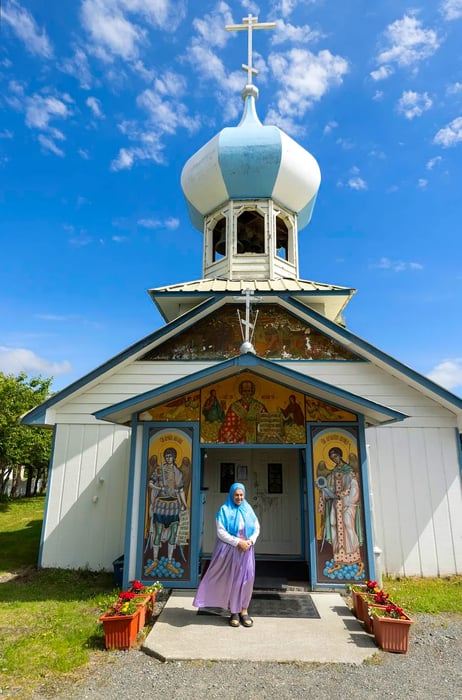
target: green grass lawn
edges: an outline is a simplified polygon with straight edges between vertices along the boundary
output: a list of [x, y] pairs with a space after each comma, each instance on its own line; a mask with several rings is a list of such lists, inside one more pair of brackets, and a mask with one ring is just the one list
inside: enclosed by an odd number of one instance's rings
[[[113, 574], [55, 569], [36, 570], [44, 505], [44, 498], [39, 497], [0, 503], [0, 694], [26, 700], [38, 686], [43, 686], [45, 695], [76, 674], [80, 668], [95, 658], [110, 659], [110, 653], [104, 652], [104, 634], [98, 620], [102, 604], [113, 591]], [[419, 612], [462, 614], [462, 576], [433, 579], [384, 579], [383, 586], [392, 599], [412, 615]]]
[[92, 654], [102, 653], [104, 646], [104, 635], [98, 620], [102, 600], [113, 590], [113, 574], [50, 569], [36, 570], [44, 505], [43, 497], [0, 502], [0, 689], [7, 698], [10, 694], [17, 698], [28, 698], [37, 686], [53, 687], [55, 683], [89, 661]]

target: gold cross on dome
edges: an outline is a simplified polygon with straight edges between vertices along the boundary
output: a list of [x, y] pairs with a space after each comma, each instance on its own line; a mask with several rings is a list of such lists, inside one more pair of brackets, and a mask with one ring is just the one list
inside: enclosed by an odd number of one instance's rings
[[275, 22], [258, 23], [258, 17], [257, 17], [250, 14], [242, 19], [242, 24], [226, 25], [225, 28], [228, 31], [234, 31], [247, 30], [248, 34], [248, 60], [247, 64], [242, 64], [243, 71], [247, 71], [247, 84], [252, 86], [252, 75], [257, 75], [258, 71], [252, 66], [252, 33], [254, 29], [273, 29], [277, 26]]

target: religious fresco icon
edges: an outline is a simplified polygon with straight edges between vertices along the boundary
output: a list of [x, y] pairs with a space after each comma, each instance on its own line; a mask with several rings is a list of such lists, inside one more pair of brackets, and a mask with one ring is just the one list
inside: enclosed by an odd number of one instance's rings
[[[360, 361], [359, 357], [343, 346], [307, 323], [274, 304], [258, 304], [259, 313], [253, 341], [257, 355], [266, 359], [305, 360]], [[173, 360], [224, 360], [238, 355], [242, 340], [240, 325], [237, 321], [237, 311], [242, 307], [230, 304], [224, 306], [214, 313], [154, 348], [141, 357], [139, 361]]]
[[248, 372], [244, 372], [201, 390], [201, 426], [200, 439], [202, 443], [243, 444], [303, 444], [306, 440], [304, 405], [304, 395], [298, 392], [292, 391], [281, 385]]
[[190, 551], [191, 529], [190, 516], [191, 500], [192, 456], [192, 429], [188, 428], [178, 429], [150, 428], [148, 438], [148, 463], [146, 473], [146, 490], [144, 528], [144, 542], [142, 560], [143, 579], [178, 580], [188, 580], [190, 576]]
[[345, 581], [361, 581], [367, 577], [366, 564], [367, 559], [364, 538], [364, 532], [362, 488], [360, 476], [357, 431], [356, 427], [346, 428], [322, 428], [312, 428], [313, 476], [315, 487], [314, 494], [316, 521], [317, 569], [318, 582]]

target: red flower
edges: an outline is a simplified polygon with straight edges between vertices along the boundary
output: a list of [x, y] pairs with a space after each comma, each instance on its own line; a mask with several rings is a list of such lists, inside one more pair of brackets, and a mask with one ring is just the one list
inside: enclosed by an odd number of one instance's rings
[[131, 583], [130, 590], [132, 592], [138, 593], [144, 591], [145, 587], [143, 583], [138, 580], [136, 580]]
[[374, 595], [374, 602], [380, 605], [387, 605], [389, 597], [389, 594], [384, 592], [383, 590], [378, 590]]
[[386, 608], [386, 612], [387, 616], [397, 619], [406, 619], [406, 616], [403, 609], [393, 603], [390, 603]]
[[378, 589], [378, 585], [376, 581], [372, 580], [367, 580], [366, 583], [367, 592], [371, 592], [373, 593], [377, 591]]
[[134, 598], [136, 594], [133, 592], [128, 591], [124, 591], [119, 594], [119, 599], [123, 600], [124, 601], [128, 601]]

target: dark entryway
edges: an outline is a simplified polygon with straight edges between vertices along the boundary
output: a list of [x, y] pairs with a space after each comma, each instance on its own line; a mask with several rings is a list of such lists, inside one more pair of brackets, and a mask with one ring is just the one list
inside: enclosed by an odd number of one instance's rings
[[281, 590], [290, 585], [306, 588], [309, 584], [309, 572], [307, 563], [305, 561], [261, 560], [256, 560], [256, 577], [254, 587], [257, 590]]

